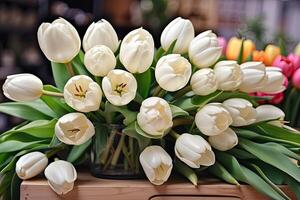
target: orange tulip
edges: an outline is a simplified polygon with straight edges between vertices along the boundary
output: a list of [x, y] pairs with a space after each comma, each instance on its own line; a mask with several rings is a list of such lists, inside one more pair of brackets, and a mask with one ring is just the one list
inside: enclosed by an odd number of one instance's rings
[[[242, 42], [242, 40], [236, 37], [233, 37], [229, 40], [226, 51], [226, 56], [228, 60], [237, 60], [241, 48]], [[245, 61], [252, 53], [255, 49], [255, 44], [250, 40], [244, 40], [243, 58], [243, 61]]]
[[264, 51], [260, 51], [257, 50], [253, 51], [252, 58], [253, 61], [257, 61], [264, 62], [265, 58], [266, 55]]
[[265, 55], [264, 64], [267, 66], [271, 66], [273, 62], [278, 55], [280, 55], [280, 49], [279, 47], [275, 45], [269, 44], [265, 49]]

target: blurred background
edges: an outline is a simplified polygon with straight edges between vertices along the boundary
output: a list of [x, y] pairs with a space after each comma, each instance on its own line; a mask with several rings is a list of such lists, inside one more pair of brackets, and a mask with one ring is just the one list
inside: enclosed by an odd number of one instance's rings
[[[296, 44], [300, 41], [300, 0], [80, 0], [67, 0], [63, 1], [53, 0], [0, 0], [0, 85], [1, 87], [7, 75], [24, 72], [32, 73], [41, 77], [44, 83], [53, 83], [50, 64], [43, 55], [39, 48], [37, 41], [37, 31], [39, 24], [45, 21], [50, 22], [60, 16], [71, 22], [77, 29], [82, 38], [88, 26], [94, 21], [104, 18], [111, 22], [118, 34], [119, 38], [123, 38], [126, 33], [133, 29], [141, 26], [150, 31], [153, 35], [157, 46], [159, 46], [160, 34], [167, 23], [178, 16], [188, 18], [192, 21], [195, 28], [196, 34], [205, 30], [211, 29], [219, 35], [228, 39], [233, 36], [243, 36], [251, 39], [255, 41], [257, 45], [257, 49], [263, 48], [266, 43], [277, 43], [279, 36], [285, 39], [288, 49], [293, 49]], [[0, 114], [0, 131], [5, 130], [19, 122], [18, 119], [10, 117]], [[6, 101], [1, 90], [0, 95], [0, 102]]]

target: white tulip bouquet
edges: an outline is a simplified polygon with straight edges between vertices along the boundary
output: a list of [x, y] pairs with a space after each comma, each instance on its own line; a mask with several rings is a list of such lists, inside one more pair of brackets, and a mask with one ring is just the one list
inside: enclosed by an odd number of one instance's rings
[[161, 47], [155, 51], [153, 38], [149, 32], [142, 28], [134, 30], [127, 34], [123, 40], [119, 41], [116, 33], [110, 23], [104, 20], [91, 24], [84, 36], [82, 44], [85, 54], [81, 50], [81, 41], [76, 29], [66, 20], [60, 18], [51, 23], [43, 23], [38, 30], [38, 41], [43, 52], [50, 61], [56, 86], [44, 85], [39, 78], [31, 74], [21, 74], [8, 76], [3, 86], [4, 95], [15, 102], [0, 103], [1, 112], [25, 119], [23, 123], [0, 135], [0, 195], [4, 199], [16, 199], [18, 194], [17, 190], [21, 179], [29, 179], [43, 172], [51, 188], [58, 194], [65, 194], [72, 190], [77, 174], [74, 166], [89, 162], [92, 174], [98, 177], [125, 178], [147, 177], [153, 185], [161, 185], [167, 181], [172, 171], [178, 172], [197, 186], [198, 178], [205, 171], [231, 184], [246, 183], [273, 199], [290, 199], [276, 184], [288, 184], [300, 199], [300, 170], [297, 163], [300, 159], [300, 133], [284, 124], [284, 113], [279, 109], [271, 105], [258, 106], [256, 97], [248, 95], [249, 92], [268, 91], [274, 92], [284, 90], [283, 77], [280, 70], [268, 67], [259, 62], [251, 62], [241, 63], [243, 46], [237, 61], [220, 59], [222, 49], [218, 44], [216, 35], [211, 31], [206, 31], [195, 37], [193, 25], [189, 20], [178, 18], [171, 22], [163, 31], [161, 37]]

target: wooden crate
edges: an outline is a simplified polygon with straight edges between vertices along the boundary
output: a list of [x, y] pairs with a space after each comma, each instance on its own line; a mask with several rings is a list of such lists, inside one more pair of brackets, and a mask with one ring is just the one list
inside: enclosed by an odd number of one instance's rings
[[[240, 200], [238, 199], [247, 200], [267, 200], [268, 198], [255, 191], [254, 189], [247, 185], [241, 185], [240, 187], [233, 185], [223, 183], [215, 179], [205, 179], [200, 181], [198, 187], [195, 187], [186, 180], [180, 179], [173, 179], [168, 181], [168, 183], [161, 186], [154, 186], [146, 180], [118, 180], [98, 179], [93, 177], [88, 173], [84, 172], [78, 174], [78, 179], [75, 184], [74, 189], [69, 193], [63, 196], [56, 195], [50, 188], [44, 178], [40, 178], [24, 181], [21, 185], [21, 200], [58, 200], [62, 199], [67, 200], [145, 200], [197, 200]], [[292, 192], [288, 190], [287, 186], [280, 186], [292, 199], [297, 199]]]

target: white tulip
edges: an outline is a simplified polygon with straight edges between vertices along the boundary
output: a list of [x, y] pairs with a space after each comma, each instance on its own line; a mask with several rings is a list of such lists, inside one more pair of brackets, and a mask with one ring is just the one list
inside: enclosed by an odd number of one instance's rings
[[69, 22], [62, 18], [60, 18], [55, 20], [51, 23], [42, 23], [38, 29], [38, 42], [41, 49], [47, 58], [48, 60], [59, 63], [68, 63], [79, 53], [81, 45], [81, 41], [79, 36], [75, 28]]
[[139, 158], [142, 167], [147, 177], [152, 184], [156, 185], [160, 185], [167, 181], [171, 173], [173, 166], [171, 157], [168, 154], [162, 147], [158, 146], [147, 146], [140, 155]]
[[80, 113], [69, 113], [59, 118], [55, 126], [55, 134], [58, 139], [62, 142], [66, 144], [73, 145], [80, 145], [88, 141], [95, 133], [95, 129], [92, 123], [84, 114]]
[[118, 48], [119, 44], [118, 37], [116, 32], [110, 23], [104, 19], [102, 19], [97, 22], [93, 22], [88, 28], [83, 38], [83, 48], [85, 52], [86, 52], [95, 46], [100, 45], [104, 45], [111, 49], [112, 52], [116, 52]]
[[175, 153], [178, 158], [183, 162], [189, 166], [193, 168], [200, 168], [201, 164], [203, 166], [210, 166], [214, 164], [215, 162], [215, 155], [210, 145], [205, 139], [198, 135], [193, 135], [186, 133], [180, 135], [176, 141], [175, 146]]
[[155, 77], [160, 87], [168, 91], [176, 91], [181, 89], [189, 82], [192, 71], [192, 69], [191, 65], [187, 59], [183, 57], [179, 54], [170, 54], [160, 58], [157, 63], [155, 70]]
[[279, 120], [281, 121], [284, 120], [285, 114], [282, 110], [275, 106], [271, 105], [261, 105], [256, 108], [257, 113], [256, 122], [268, 121]]
[[228, 129], [221, 133], [221, 134], [213, 136], [209, 136], [208, 139], [209, 142], [212, 147], [218, 150], [222, 151], [226, 151], [231, 149], [238, 144], [238, 138], [236, 134], [232, 129], [228, 128]]
[[137, 116], [137, 121], [142, 130], [149, 134], [149, 135], [156, 136], [162, 136], [166, 134], [169, 129], [173, 126], [171, 109], [168, 103], [164, 99], [157, 97], [151, 97], [144, 100], [140, 108], [140, 111]]
[[240, 126], [244, 126], [249, 125], [255, 122], [257, 113], [255, 109], [252, 104], [248, 101], [244, 99], [240, 98], [232, 98], [224, 101], [223, 104], [227, 110], [228, 110], [231, 115], [232, 119], [233, 119], [232, 126], [236, 126], [236, 127]]
[[102, 88], [106, 98], [112, 104], [118, 106], [126, 105], [134, 99], [136, 95], [137, 87], [137, 82], [134, 76], [130, 73], [126, 71], [118, 69], [117, 69], [110, 71], [107, 76], [103, 78], [102, 83]]
[[242, 91], [248, 93], [256, 92], [263, 87], [266, 83], [268, 79], [268, 78], [266, 75], [266, 69], [265, 65], [261, 62], [247, 62], [242, 64], [241, 63], [240, 67], [242, 71], [243, 75], [243, 79], [241, 84], [239, 88]]
[[116, 59], [113, 52], [107, 46], [101, 45], [97, 45], [87, 51], [84, 57], [84, 63], [89, 72], [95, 76], [102, 76], [100, 77], [106, 76], [109, 72], [115, 68], [116, 64]]
[[195, 117], [195, 122], [198, 129], [204, 134], [208, 136], [217, 135], [221, 133], [227, 129], [232, 123], [232, 118], [229, 112], [224, 107], [221, 103], [209, 103], [202, 108], [198, 111]]
[[279, 93], [285, 90], [286, 88], [284, 85], [285, 78], [280, 68], [274, 67], [266, 67], [266, 75], [268, 78], [266, 83], [260, 90], [260, 92], [262, 92], [270, 94], [274, 94]]
[[67, 104], [76, 110], [82, 112], [86, 112], [95, 111], [99, 109], [102, 97], [102, 92], [100, 86], [89, 77], [85, 75], [78, 75], [69, 79], [64, 88], [64, 98]]
[[72, 190], [75, 182], [77, 178], [77, 174], [76, 170], [73, 165], [69, 162], [61, 160], [60, 160], [53, 162], [47, 166], [49, 167], [45, 169], [44, 173], [47, 179], [50, 186], [57, 194], [61, 195], [66, 194]]
[[219, 46], [218, 40], [216, 34], [215, 34], [210, 30], [201, 33], [192, 40], [189, 47], [189, 57], [192, 63], [199, 68], [203, 68], [208, 67], [214, 64], [220, 57], [222, 53], [222, 47]]
[[43, 93], [43, 84], [41, 80], [39, 78], [32, 74], [27, 74], [23, 73], [25, 74], [18, 74], [7, 76], [7, 78], [5, 82], [2, 87], [4, 95], [8, 98], [14, 101], [32, 101], [38, 99]]
[[209, 68], [205, 68], [197, 71], [193, 74], [190, 82], [193, 92], [198, 95], [205, 96], [210, 94], [216, 91], [218, 87], [216, 77], [213, 70]]
[[242, 83], [243, 75], [239, 65], [238, 65], [236, 61], [232, 61], [228, 60], [226, 61], [221, 61], [216, 64], [214, 68], [214, 70], [218, 84], [218, 89], [226, 91], [232, 91], [238, 89], [241, 83]]
[[129, 72], [134, 73], [142, 73], [146, 71], [151, 65], [153, 61], [154, 55], [154, 41], [152, 36], [149, 32], [142, 28], [140, 28], [132, 31], [125, 36], [121, 44], [119, 57], [120, 61]]
[[178, 17], [172, 21], [166, 26], [161, 35], [160, 39], [162, 48], [166, 51], [170, 48], [171, 44], [176, 40], [176, 43], [173, 50], [174, 53], [178, 53], [182, 54], [187, 52], [189, 47], [190, 43], [194, 37], [195, 34], [193, 25], [190, 20], [181, 18], [182, 17]]
[[32, 178], [39, 174], [44, 170], [48, 163], [48, 159], [46, 155], [40, 152], [31, 152], [20, 157], [16, 164], [16, 166], [15, 170], [19, 178], [24, 180]]

